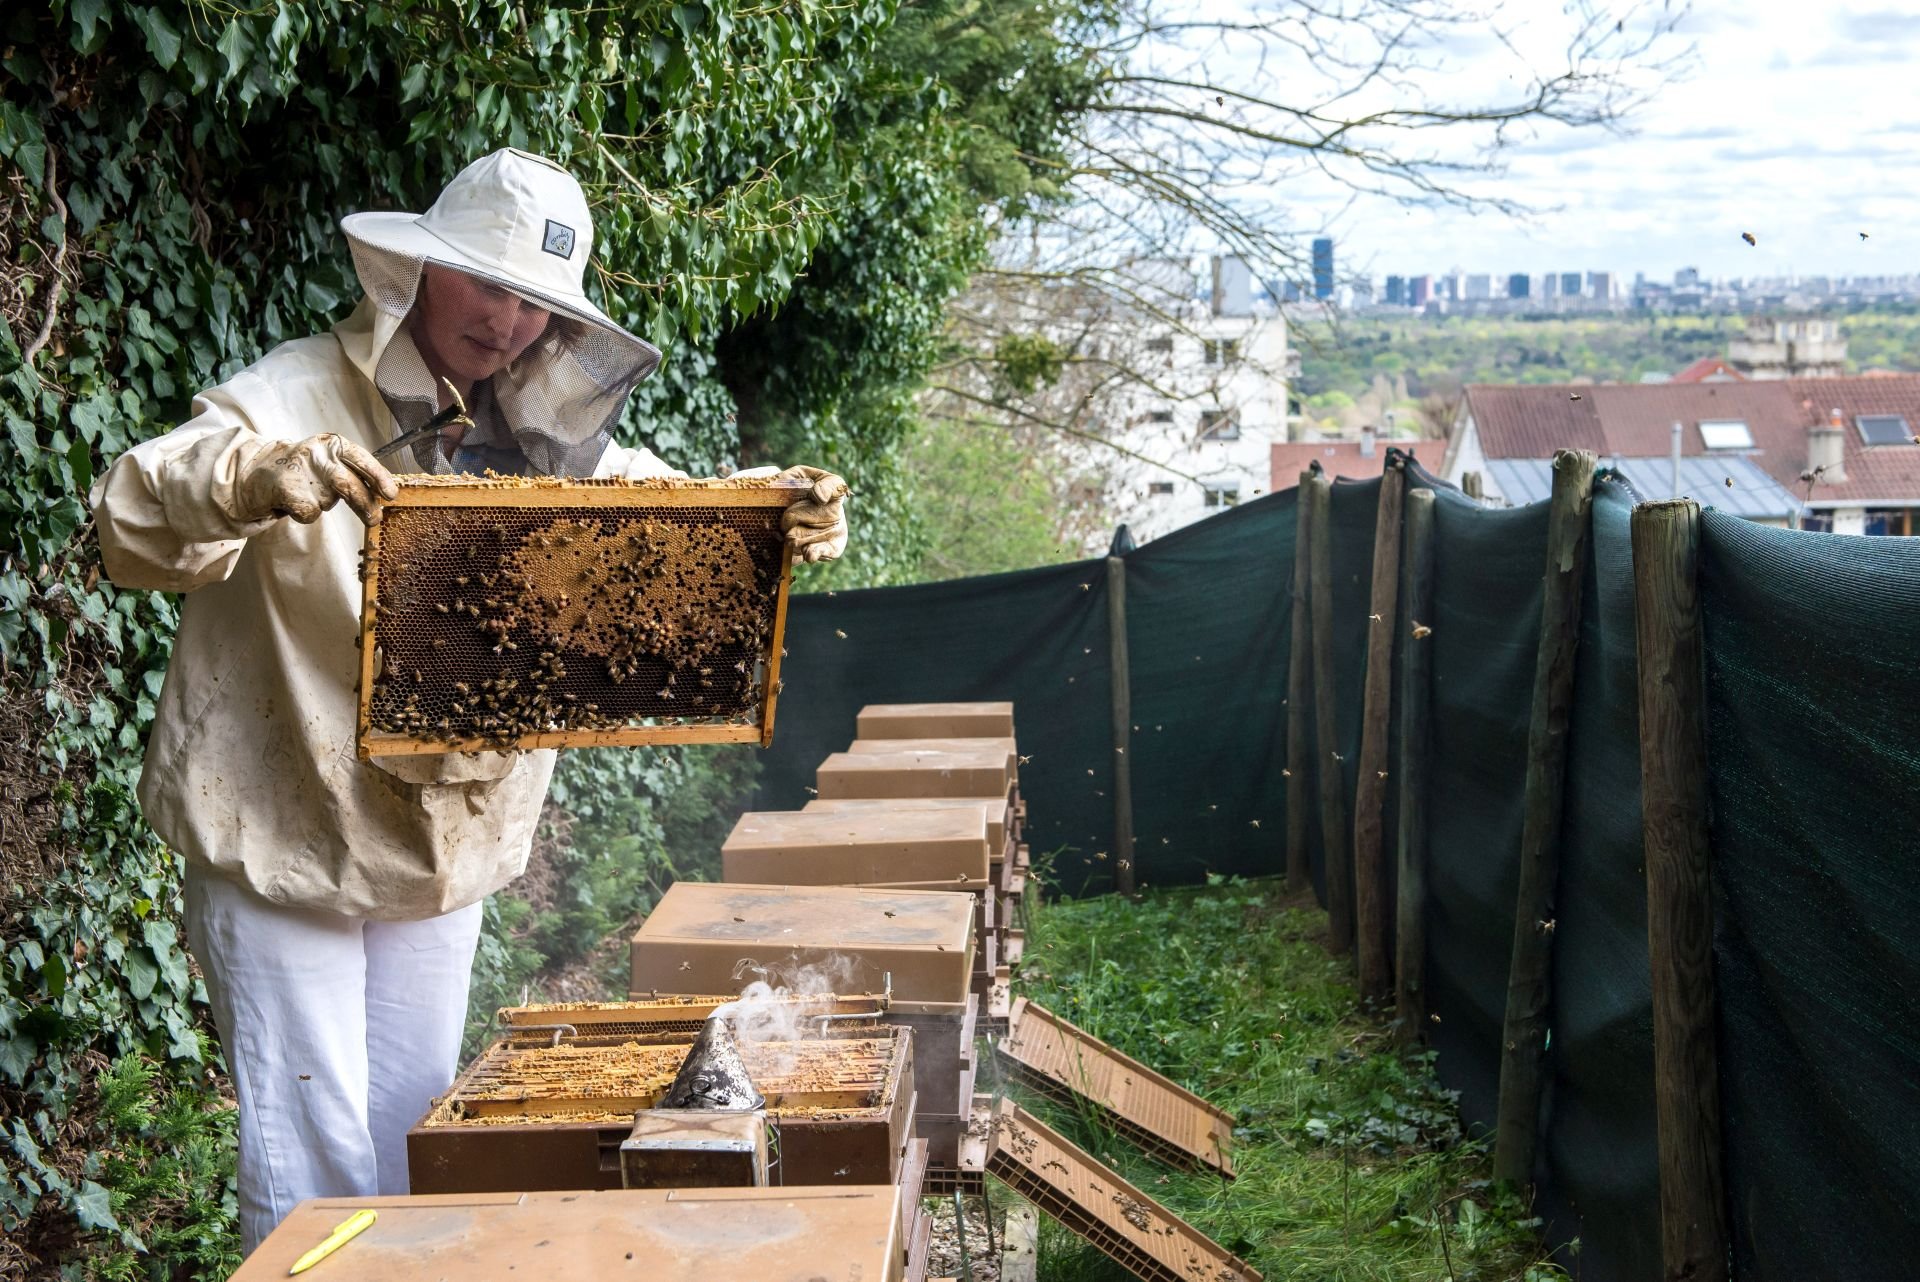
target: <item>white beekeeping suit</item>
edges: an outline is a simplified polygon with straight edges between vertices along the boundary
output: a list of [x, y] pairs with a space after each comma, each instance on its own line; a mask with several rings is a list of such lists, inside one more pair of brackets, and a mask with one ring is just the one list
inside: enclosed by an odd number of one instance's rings
[[[680, 475], [649, 452], [614, 446], [608, 437], [635, 383], [658, 365], [659, 350], [608, 320], [581, 288], [593, 231], [584, 193], [567, 171], [538, 156], [504, 149], [468, 165], [425, 215], [361, 213], [342, 220], [366, 297], [331, 333], [287, 343], [195, 401], [192, 420], [118, 458], [91, 493], [106, 570], [117, 585], [187, 593], [146, 756], [139, 797], [155, 832], [187, 858], [188, 938], [202, 967], [239, 1098], [241, 1227], [249, 1251], [303, 1197], [406, 1193], [405, 1131], [452, 1080], [482, 899], [522, 872], [555, 760], [552, 750], [356, 760], [354, 690], [362, 525], [352, 510], [392, 479], [366, 454], [434, 414], [435, 382], [407, 324], [427, 264], [477, 277], [552, 315], [548, 325], [514, 362], [473, 389], [471, 427], [449, 457], [433, 438], [416, 447], [411, 463], [423, 469], [636, 477]], [[813, 559], [837, 554], [845, 539], [837, 478], [824, 478], [789, 536]], [[263, 504], [258, 495], [284, 483], [280, 466], [302, 468], [325, 502]], [[362, 473], [358, 482], [338, 471], [343, 459]]]

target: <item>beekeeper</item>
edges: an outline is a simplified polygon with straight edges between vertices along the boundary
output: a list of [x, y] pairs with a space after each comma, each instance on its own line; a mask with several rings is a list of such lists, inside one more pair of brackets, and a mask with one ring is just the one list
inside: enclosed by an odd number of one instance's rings
[[[407, 1193], [406, 1132], [455, 1073], [483, 899], [522, 873], [556, 756], [551, 750], [356, 760], [354, 739], [361, 521], [374, 522], [396, 484], [371, 452], [445, 408], [449, 382], [469, 407], [471, 423], [414, 445], [399, 469], [631, 477], [682, 476], [648, 451], [614, 445], [609, 435], [634, 385], [658, 366], [660, 351], [609, 320], [582, 291], [593, 226], [582, 188], [564, 169], [536, 155], [502, 149], [467, 166], [425, 214], [359, 213], [342, 220], [365, 298], [332, 332], [287, 343], [196, 400], [191, 421], [119, 457], [91, 493], [106, 571], [119, 586], [187, 593], [145, 760], [139, 795], [153, 829], [186, 859], [185, 918], [238, 1095], [240, 1228], [248, 1252], [304, 1197]], [[817, 469], [790, 469], [813, 485], [786, 517], [787, 536], [805, 560], [836, 558], [845, 547], [844, 482]]]

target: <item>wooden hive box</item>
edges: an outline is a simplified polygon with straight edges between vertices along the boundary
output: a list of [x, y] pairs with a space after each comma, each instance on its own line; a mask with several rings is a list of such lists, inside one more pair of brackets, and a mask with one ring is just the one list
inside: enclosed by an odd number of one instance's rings
[[358, 682], [358, 756], [443, 754], [455, 751], [682, 742], [771, 742], [791, 562], [779, 525], [785, 507], [806, 494], [806, 488], [760, 481], [730, 483], [409, 476], [366, 536]]
[[989, 885], [989, 847], [984, 811], [958, 808], [942, 810], [880, 811], [858, 814], [790, 812], [747, 812], [736, 823], [722, 848], [723, 881], [731, 883], [841, 885], [980, 892]]
[[835, 753], [818, 767], [816, 779], [818, 795], [826, 799], [853, 798], [1008, 797], [1013, 782], [1006, 753], [993, 750], [958, 753], [926, 752]]
[[871, 704], [861, 709], [856, 718], [857, 735], [864, 739], [965, 737], [1014, 737], [1014, 705], [1010, 702], [951, 702], [944, 703]]
[[1009, 778], [1018, 783], [1020, 757], [1015, 740], [1010, 737], [943, 737], [933, 738], [855, 739], [848, 748], [849, 752], [859, 754], [906, 752], [945, 752], [950, 753], [1001, 752], [1005, 754]]
[[[411, 1190], [417, 1193], [487, 1192], [514, 1189], [601, 1189], [621, 1187], [620, 1147], [633, 1132], [638, 1111], [651, 1108], [679, 1071], [695, 1034], [626, 1036], [580, 1035], [552, 1045], [540, 1038], [509, 1037], [491, 1045], [470, 1064], [407, 1136]], [[911, 1131], [916, 1092], [911, 1031], [887, 1025], [867, 1025], [801, 1041], [742, 1044], [742, 1060], [763, 1095], [779, 1158], [771, 1177], [776, 1184], [866, 1184], [894, 1182]]]
[[802, 807], [804, 813], [858, 814], [913, 810], [975, 809], [981, 812], [985, 819], [991, 863], [1000, 863], [1011, 853], [1008, 840], [1009, 802], [1005, 797], [991, 798], [903, 798], [812, 799]]
[[764, 973], [772, 983], [793, 987], [796, 977], [811, 969], [826, 981], [821, 987], [838, 993], [883, 993], [890, 983], [894, 1003], [929, 1003], [958, 1006], [967, 1000], [975, 931], [975, 897], [965, 893], [822, 886], [745, 885], [674, 882], [631, 939], [631, 985], [633, 993], [735, 993]]
[[518, 1190], [476, 1195], [312, 1199], [299, 1204], [244, 1263], [231, 1282], [283, 1281], [293, 1263], [357, 1210], [373, 1209], [375, 1222], [313, 1269], [313, 1278], [358, 1282], [421, 1282], [432, 1278], [471, 1282], [604, 1282], [611, 1278], [644, 1277], [649, 1282], [809, 1282], [828, 1277], [903, 1282], [908, 1243], [901, 1196], [894, 1187], [842, 1187], [682, 1190], [621, 1190], [562, 1193]]

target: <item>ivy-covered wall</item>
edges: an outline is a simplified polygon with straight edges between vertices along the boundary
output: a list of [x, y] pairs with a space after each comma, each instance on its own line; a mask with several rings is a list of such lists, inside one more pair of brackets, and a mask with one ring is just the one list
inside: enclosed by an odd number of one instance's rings
[[[177, 612], [168, 596], [118, 590], [101, 578], [84, 498], [93, 477], [122, 450], [185, 419], [192, 394], [229, 376], [277, 342], [324, 330], [358, 295], [336, 220], [356, 208], [421, 209], [464, 162], [502, 144], [556, 156], [580, 177], [595, 205], [599, 302], [669, 352], [663, 371], [635, 397], [622, 432], [695, 471], [738, 461], [823, 462], [855, 480], [860, 534], [846, 563], [809, 573], [814, 584], [892, 581], [915, 575], [922, 547], [901, 448], [914, 429], [912, 393], [935, 349], [945, 300], [979, 258], [990, 211], [1049, 196], [1041, 179], [1062, 119], [1092, 92], [1093, 68], [1053, 48], [1062, 5], [936, 0], [900, 11], [895, 0], [651, 0], [565, 9], [492, 0], [281, 0], [245, 7], [205, 0], [59, 0], [5, 6], [0, 21], [0, 700], [0, 1277], [223, 1277], [233, 1261], [230, 1111], [178, 924], [179, 863], [142, 824], [133, 791]], [[493, 903], [476, 979], [477, 1010], [592, 947], [711, 847], [752, 774], [750, 754], [688, 751], [571, 756], [558, 776], [534, 886]]]

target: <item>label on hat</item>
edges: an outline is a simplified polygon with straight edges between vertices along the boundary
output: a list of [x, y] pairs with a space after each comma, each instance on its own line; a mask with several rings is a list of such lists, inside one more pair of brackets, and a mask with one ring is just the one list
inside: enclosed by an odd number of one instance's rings
[[575, 231], [570, 227], [548, 219], [545, 224], [545, 229], [542, 248], [545, 252], [564, 258], [570, 258], [575, 242]]

